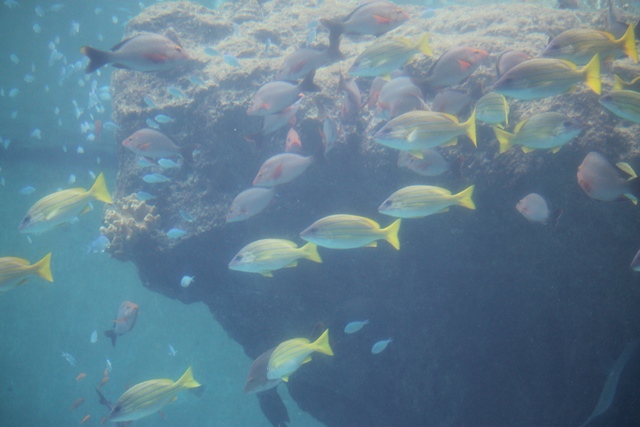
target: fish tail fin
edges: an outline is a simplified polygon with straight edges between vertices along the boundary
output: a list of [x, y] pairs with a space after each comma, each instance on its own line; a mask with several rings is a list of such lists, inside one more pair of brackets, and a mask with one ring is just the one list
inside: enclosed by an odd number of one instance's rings
[[309, 242], [301, 248], [302, 253], [303, 253], [305, 258], [311, 261], [319, 263], [322, 263], [322, 259], [321, 259], [319, 254], [317, 251], [317, 245], [313, 244], [314, 243]]
[[308, 73], [298, 87], [300, 90], [300, 92], [320, 92], [322, 89], [317, 85], [313, 82], [316, 72], [315, 68]]
[[601, 94], [600, 66], [600, 58], [598, 54], [596, 54], [583, 69], [585, 76], [585, 84], [593, 91], [597, 94]]
[[32, 266], [37, 275], [42, 278], [50, 282], [54, 282], [52, 275], [50, 267], [50, 263], [51, 253], [48, 253], [39, 261]]
[[635, 40], [636, 38], [634, 29], [633, 25], [629, 25], [628, 29], [620, 40], [618, 40], [622, 45], [622, 49], [625, 54], [631, 58], [634, 62], [638, 63], [638, 53]]
[[398, 219], [390, 225], [382, 230], [385, 236], [385, 240], [391, 244], [396, 250], [400, 250], [400, 244], [398, 234], [400, 227], [401, 223], [401, 219]]
[[115, 348], [117, 335], [115, 333], [112, 329], [109, 330], [105, 330], [104, 333], [105, 336], [111, 339], [112, 345]]
[[89, 74], [95, 71], [105, 65], [111, 61], [111, 56], [110, 52], [98, 50], [89, 46], [83, 46], [80, 50], [81, 53], [89, 58], [89, 62], [85, 70], [86, 73]]
[[473, 192], [476, 185], [471, 185], [466, 189], [455, 195], [459, 206], [474, 210], [476, 209], [475, 203], [472, 199]]
[[476, 148], [477, 148], [476, 131], [476, 112], [475, 107], [473, 111], [467, 122], [461, 123], [465, 130], [466, 135], [470, 138]]
[[499, 155], [509, 150], [513, 145], [513, 139], [515, 135], [505, 131], [497, 127], [493, 127], [494, 132], [497, 139], [499, 143]]
[[346, 57], [340, 52], [341, 30], [340, 32], [337, 26], [333, 28], [329, 28], [330, 33], [329, 36], [329, 46], [327, 50], [328, 56], [331, 60], [342, 60]]
[[427, 56], [433, 56], [433, 53], [428, 42], [428, 34], [424, 33], [418, 42], [417, 45], [418, 50], [422, 53]]
[[613, 90], [624, 90], [626, 83], [626, 82], [616, 74], [614, 74], [614, 83]]
[[335, 355], [334, 354], [332, 348], [330, 347], [328, 329], [326, 329], [322, 334], [312, 345], [313, 349], [318, 352], [331, 356]]
[[113, 404], [108, 400], [105, 397], [102, 393], [97, 387], [96, 389], [97, 394], [98, 392], [99, 398], [99, 403], [106, 406], [110, 409], [114, 408], [113, 407]]
[[96, 179], [93, 185], [89, 191], [93, 197], [97, 200], [102, 201], [109, 204], [113, 203], [111, 196], [107, 188], [105, 179], [103, 173], [100, 173]]
[[183, 389], [200, 387], [202, 385], [196, 381], [193, 376], [191, 367], [189, 367], [178, 381], [176, 382], [179, 387], [179, 388]]
[[330, 34], [330, 40], [333, 38], [339, 38], [343, 34], [344, 30], [343, 23], [324, 18], [320, 19], [320, 23], [329, 30]]
[[200, 148], [200, 144], [190, 144], [180, 148], [180, 153], [181, 155], [187, 163], [193, 165], [194, 161], [193, 155], [194, 151], [195, 151]]

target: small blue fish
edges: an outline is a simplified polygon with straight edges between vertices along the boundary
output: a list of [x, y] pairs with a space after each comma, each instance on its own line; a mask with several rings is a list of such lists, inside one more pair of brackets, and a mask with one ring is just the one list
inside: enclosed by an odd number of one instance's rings
[[174, 122], [174, 119], [166, 115], [162, 114], [159, 114], [155, 116], [155, 121], [159, 123], [165, 124]]
[[30, 136], [35, 139], [41, 139], [42, 137], [42, 133], [40, 129], [37, 128], [33, 130]]
[[194, 218], [184, 210], [180, 210], [179, 212], [181, 216], [185, 221], [189, 222], [193, 222], [194, 220]]
[[224, 54], [224, 62], [229, 65], [237, 68], [241, 68], [241, 65], [236, 57], [230, 54]]
[[147, 167], [154, 166], [154, 163], [150, 161], [147, 158], [141, 157], [137, 160], [137, 164], [141, 167]]
[[95, 239], [91, 242], [85, 246], [86, 254], [95, 253], [103, 253], [110, 245], [110, 241], [105, 235], [101, 235]]
[[215, 49], [210, 47], [206, 47], [204, 50], [204, 53], [210, 56], [221, 56], [220, 52], [219, 52]]
[[12, 88], [9, 92], [8, 96], [12, 98], [15, 97], [19, 94], [19, 89], [15, 88]]
[[109, 372], [113, 371], [112, 370], [112, 364], [108, 358], [106, 360], [106, 370]]
[[207, 88], [207, 86], [205, 82], [199, 77], [197, 76], [190, 76], [189, 79], [191, 83], [198, 86], [203, 88]]
[[317, 32], [315, 28], [313, 29], [311, 29], [306, 39], [306, 46], [310, 46], [313, 42], [316, 36]]
[[12, 53], [11, 55], [10, 53], [10, 58], [13, 63], [18, 64], [20, 62], [18, 56], [16, 54]]
[[148, 118], [146, 121], [147, 126], [153, 129], [159, 130], [159, 125], [154, 121], [152, 119]]
[[73, 36], [78, 34], [80, 30], [80, 25], [78, 22], [74, 21], [72, 21], [71, 24], [70, 35]]
[[169, 238], [176, 239], [183, 237], [188, 234], [187, 233], [187, 232], [183, 230], [176, 228], [172, 228], [166, 233]]
[[165, 169], [177, 168], [181, 167], [177, 163], [170, 159], [168, 159], [162, 158], [158, 160], [158, 164]]
[[109, 121], [104, 123], [103, 124], [103, 129], [105, 129], [111, 131], [120, 130], [120, 127], [116, 124], [113, 122]]
[[168, 344], [169, 348], [169, 350], [168, 355], [171, 356], [175, 357], [177, 353], [177, 351], [173, 348], [171, 344]]
[[76, 366], [77, 364], [77, 362], [75, 358], [70, 354], [66, 352], [62, 352], [62, 357], [66, 359], [68, 363], [72, 366]]
[[38, 23], [34, 23], [36, 24], [33, 24], [32, 28], [34, 32], [34, 33], [39, 34], [41, 32], [41, 28], [39, 24]]
[[137, 199], [138, 199], [141, 201], [145, 201], [153, 199], [155, 196], [151, 194], [144, 191], [139, 191], [135, 193], [134, 193]]
[[171, 95], [179, 99], [185, 99], [188, 97], [187, 96], [181, 89], [171, 86], [173, 87], [169, 87], [167, 90]]
[[24, 195], [29, 195], [35, 192], [35, 188], [32, 186], [27, 186], [25, 187], [19, 191], [19, 194]]
[[189, 286], [194, 280], [195, 276], [190, 276], [186, 275], [182, 277], [181, 282], [181, 286], [185, 288]]
[[147, 96], [145, 96], [144, 99], [144, 101], [149, 107], [154, 108], [158, 108], [154, 101], [151, 97]]
[[354, 333], [360, 330], [366, 325], [370, 323], [369, 319], [364, 321], [354, 321], [349, 323], [345, 326], [344, 331], [345, 333], [350, 334]]
[[148, 183], [164, 183], [170, 181], [170, 178], [167, 177], [159, 173], [156, 173], [152, 174], [144, 175], [143, 180]]
[[373, 346], [371, 350], [372, 354], [378, 354], [385, 350], [389, 343], [393, 341], [391, 337], [389, 339], [376, 342]]

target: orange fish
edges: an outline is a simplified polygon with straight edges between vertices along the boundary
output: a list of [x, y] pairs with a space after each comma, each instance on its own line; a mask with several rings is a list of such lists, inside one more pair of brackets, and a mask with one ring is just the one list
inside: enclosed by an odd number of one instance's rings
[[99, 390], [109, 379], [109, 377], [108, 376], [104, 376], [97, 387]]
[[76, 381], [79, 381], [86, 377], [86, 373], [81, 373], [76, 377]]
[[299, 135], [295, 129], [291, 128], [288, 133], [286, 139], [285, 150], [286, 152], [299, 153], [302, 151], [301, 141]]
[[92, 415], [88, 414], [80, 421], [80, 424], [84, 424], [91, 416]]
[[104, 416], [100, 421], [100, 425], [104, 425], [106, 423], [108, 416]]
[[79, 398], [71, 405], [70, 410], [74, 410], [75, 409], [81, 405], [83, 404], [86, 399], [84, 398]]
[[111, 338], [112, 344], [115, 347], [116, 340], [117, 336], [123, 335], [131, 330], [135, 326], [139, 311], [139, 305], [129, 301], [123, 301], [118, 310], [116, 318], [114, 321], [112, 329], [104, 331], [105, 336]]

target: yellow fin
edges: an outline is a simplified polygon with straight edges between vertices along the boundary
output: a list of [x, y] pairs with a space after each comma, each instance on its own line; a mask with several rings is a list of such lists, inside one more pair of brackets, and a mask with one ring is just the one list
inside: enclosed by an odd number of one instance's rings
[[301, 364], [305, 364], [311, 361], [312, 359], [312, 358], [310, 355], [306, 357], [301, 363]]
[[465, 130], [465, 134], [470, 138], [476, 148], [477, 148], [476, 133], [476, 122], [475, 124], [476, 116], [476, 112], [475, 108], [467, 121], [461, 124]]
[[377, 241], [373, 241], [375, 242], [372, 242], [366, 245], [364, 245], [364, 247], [368, 247], [375, 248], [377, 247]]
[[622, 37], [615, 42], [619, 42], [622, 45], [621, 50], [635, 62], [638, 63], [638, 54], [636, 45], [636, 41], [635, 33], [633, 25], [629, 25], [628, 29]]
[[556, 153], [561, 149], [561, 146], [559, 146], [557, 147], [551, 148], [550, 151], [555, 154]]
[[434, 54], [433, 53], [428, 43], [428, 37], [427, 33], [424, 33], [418, 42], [416, 46], [420, 52], [427, 56], [431, 56]]
[[423, 159], [424, 157], [422, 151], [409, 151], [409, 152], [412, 156], [417, 158], [419, 159]]
[[450, 146], [457, 145], [458, 141], [458, 138], [456, 137], [440, 146], [444, 147]]
[[533, 148], [525, 146], [522, 146], [520, 147], [524, 153], [529, 153], [536, 150], [534, 149], [536, 148]]
[[193, 377], [192, 373], [192, 369], [193, 368], [189, 367], [178, 381], [176, 382], [179, 388], [183, 389], [200, 387], [202, 385], [196, 381]]
[[260, 272], [260, 274], [266, 277], [273, 277], [272, 271], [263, 271], [265, 272]]
[[637, 177], [637, 175], [633, 169], [628, 163], [624, 162], [618, 162], [620, 163], [616, 163], [616, 168], [617, 167], [622, 171], [630, 176], [629, 180], [630, 179], [633, 179]]
[[515, 136], [515, 134], [512, 134], [497, 127], [493, 127], [494, 133], [499, 143], [499, 155], [509, 150], [513, 145], [513, 139]]
[[638, 201], [637, 197], [634, 196], [634, 195], [627, 193], [625, 193], [624, 196], [628, 198], [634, 205], [637, 205]]
[[288, 382], [289, 378], [289, 376], [284, 376], [281, 378], [283, 382]]
[[309, 242], [301, 248], [302, 253], [303, 253], [305, 258], [311, 261], [319, 263], [323, 263], [317, 250], [317, 246], [313, 243]]
[[400, 228], [401, 222], [400, 218], [387, 227], [381, 230], [384, 235], [385, 240], [389, 242], [396, 250], [400, 250], [400, 243], [398, 237], [398, 233]]
[[629, 84], [622, 80], [618, 75], [614, 74], [614, 83], [613, 90], [624, 90], [625, 87], [629, 85]]
[[333, 351], [330, 346], [329, 341], [329, 334], [327, 328], [320, 337], [314, 342], [310, 345], [313, 351], [319, 352], [330, 356], [334, 355]]
[[50, 263], [51, 253], [48, 253], [39, 261], [32, 266], [33, 269], [38, 276], [50, 282], [53, 282], [52, 274], [50, 268]]
[[459, 206], [474, 210], [476, 209], [475, 203], [473, 202], [472, 197], [475, 185], [471, 185], [466, 189], [462, 191], [454, 196], [457, 200], [457, 203]]
[[600, 65], [600, 59], [597, 53], [582, 70], [585, 75], [585, 84], [594, 92], [599, 95], [601, 94]]
[[292, 268], [297, 267], [297, 264], [298, 266], [297, 260], [295, 260], [288, 265], [283, 268]]
[[96, 179], [94, 183], [89, 192], [96, 200], [102, 201], [109, 204], [113, 203], [110, 193], [108, 191], [103, 173], [100, 173]]
[[89, 212], [92, 211], [93, 208], [92, 208], [91, 204], [87, 204], [80, 212], [78, 215], [78, 216]]

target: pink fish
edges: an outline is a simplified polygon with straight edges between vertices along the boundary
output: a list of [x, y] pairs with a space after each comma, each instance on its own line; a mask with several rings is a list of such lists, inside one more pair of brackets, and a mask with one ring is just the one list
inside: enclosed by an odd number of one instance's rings
[[393, 79], [385, 84], [380, 91], [376, 105], [375, 115], [379, 117], [384, 118], [393, 118], [399, 115], [412, 110], [404, 108], [411, 106], [409, 101], [414, 100], [414, 103], [419, 103], [423, 95], [421, 90], [414, 84], [409, 77], [401, 76]]
[[137, 131], [122, 142], [122, 145], [131, 151], [139, 155], [151, 158], [161, 158], [181, 156], [188, 162], [193, 163], [193, 151], [199, 147], [198, 143], [181, 147], [176, 145], [170, 138], [158, 131], [146, 128]]
[[156, 34], [143, 33], [124, 40], [115, 46], [109, 51], [103, 51], [87, 46], [81, 47], [81, 53], [88, 57], [90, 61], [85, 70], [88, 74], [107, 64], [111, 64], [115, 67], [145, 72], [166, 70], [175, 67], [190, 58], [178, 44], [164, 36]]
[[370, 110], [374, 108], [378, 101], [380, 93], [383, 87], [387, 84], [387, 80], [380, 77], [376, 77], [372, 82], [369, 91], [367, 102], [367, 106]]
[[527, 60], [531, 59], [531, 56], [525, 52], [513, 50], [508, 50], [501, 53], [496, 63], [496, 68], [498, 79], [512, 68], [521, 63]]
[[262, 116], [278, 113], [282, 111], [294, 103], [302, 97], [302, 92], [317, 92], [322, 89], [312, 82], [315, 75], [315, 70], [312, 70], [303, 81], [298, 84], [282, 81], [276, 81], [267, 83], [260, 88], [255, 95], [250, 106], [247, 111], [247, 115]]
[[288, 133], [286, 138], [285, 147], [285, 151], [289, 153], [301, 153], [302, 149], [301, 141], [299, 135], [295, 129], [291, 128]]
[[324, 50], [309, 47], [301, 48], [288, 55], [284, 60], [280, 71], [276, 77], [279, 80], [296, 81], [305, 76], [313, 70], [326, 66], [335, 61], [344, 58], [339, 49], [340, 37], [330, 34], [330, 46]]
[[467, 79], [478, 67], [483, 59], [487, 57], [488, 53], [480, 49], [468, 47], [459, 47], [448, 50], [444, 53], [429, 70], [425, 80], [414, 79], [414, 83], [419, 86], [425, 95], [430, 89], [440, 88], [457, 84]]
[[116, 319], [114, 321], [112, 329], [104, 331], [105, 336], [111, 338], [112, 344], [115, 347], [116, 340], [117, 336], [123, 335], [131, 330], [134, 326], [138, 317], [139, 309], [138, 305], [129, 301], [123, 301], [118, 310]]
[[244, 391], [245, 394], [249, 394], [262, 392], [277, 386], [283, 380], [280, 378], [273, 380], [267, 379], [267, 370], [270, 357], [276, 347], [274, 347], [256, 358], [251, 367], [248, 374], [247, 380], [245, 384]]
[[366, 35], [374, 35], [379, 36], [398, 27], [409, 19], [409, 15], [404, 12], [401, 8], [391, 2], [383, 1], [375, 1], [363, 4], [355, 9], [344, 18], [334, 20], [324, 19], [319, 20], [323, 25], [329, 29], [331, 33], [338, 37], [341, 34]]
[[264, 136], [274, 132], [286, 125], [294, 126], [296, 122], [296, 115], [301, 103], [301, 99], [280, 112], [273, 114], [264, 116], [262, 128], [259, 132], [245, 136], [245, 140], [255, 143], [257, 145], [261, 145], [264, 139]]
[[625, 163], [619, 163], [614, 166], [600, 154], [596, 152], [590, 152], [585, 158], [582, 163], [578, 168], [577, 177], [579, 185], [588, 196], [594, 199], [604, 201], [612, 201], [621, 199], [625, 197], [637, 204], [637, 199], [640, 194], [640, 181], [631, 167]]
[[342, 103], [341, 118], [344, 121], [349, 121], [354, 119], [358, 116], [362, 102], [360, 91], [354, 78], [348, 78], [346, 79], [340, 74], [339, 89], [345, 93], [345, 96]]
[[246, 220], [262, 212], [271, 202], [276, 194], [274, 188], [255, 187], [245, 190], [236, 196], [232, 203], [228, 214], [226, 218], [226, 222], [234, 222]]
[[304, 157], [298, 154], [290, 153], [284, 153], [273, 156], [264, 162], [253, 182], [253, 186], [268, 187], [273, 187], [290, 182], [305, 172], [308, 167], [315, 161], [313, 156]]
[[526, 219], [532, 222], [547, 223], [550, 217], [551, 213], [548, 202], [543, 197], [536, 193], [531, 193], [526, 196], [517, 203], [516, 208]]

